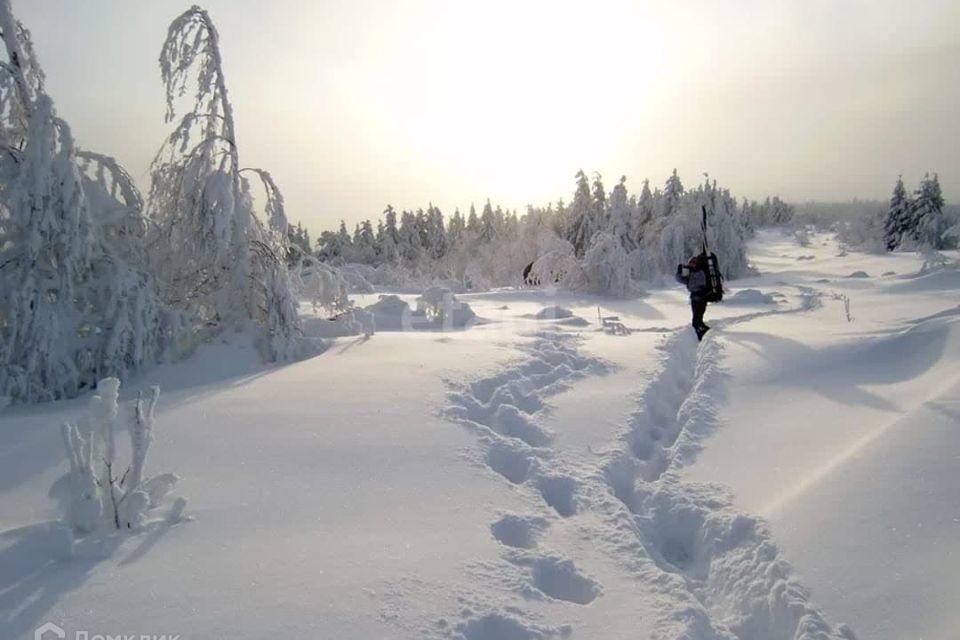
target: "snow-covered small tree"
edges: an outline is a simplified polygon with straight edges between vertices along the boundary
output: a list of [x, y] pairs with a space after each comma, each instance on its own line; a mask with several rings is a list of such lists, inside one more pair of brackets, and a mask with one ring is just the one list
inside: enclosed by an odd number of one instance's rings
[[[287, 347], [277, 350], [277, 334], [293, 338], [298, 332], [296, 315], [287, 312], [297, 304], [278, 269], [283, 268], [287, 233], [282, 195], [267, 172], [257, 169], [245, 170], [240, 164], [232, 105], [227, 92], [217, 31], [206, 11], [194, 5], [171, 23], [160, 56], [160, 69], [166, 92], [168, 122], [176, 120], [176, 102], [193, 84], [192, 100], [152, 164], [149, 210], [157, 228], [153, 266], [161, 282], [163, 296], [171, 303], [195, 315], [201, 327], [241, 326], [252, 319], [270, 334], [268, 358], [282, 359], [293, 350]], [[265, 193], [265, 224], [256, 214], [250, 185], [241, 174], [248, 170], [259, 178]], [[277, 333], [276, 321], [294, 323]]]
[[[97, 394], [90, 399], [87, 414], [75, 423], [65, 423], [62, 428], [63, 441], [71, 469], [51, 486], [50, 495], [59, 501], [67, 522], [79, 533], [89, 533], [102, 529], [137, 529], [145, 522], [151, 510], [161, 505], [178, 480], [176, 475], [167, 473], [147, 478], [146, 472], [147, 455], [153, 440], [154, 412], [159, 396], [159, 387], [152, 387], [146, 405], [139, 393], [132, 415], [121, 414], [118, 401], [120, 382], [117, 378], [104, 378], [97, 383]], [[118, 427], [124, 423], [130, 435], [130, 455], [121, 461], [116, 442]], [[172, 506], [166, 517], [169, 522], [179, 520], [187, 501], [180, 497]]]
[[301, 297], [308, 299], [315, 312], [324, 311], [331, 317], [345, 311], [350, 305], [348, 294], [348, 283], [339, 270], [331, 265], [325, 264], [315, 259], [305, 260], [292, 273], [293, 287]]

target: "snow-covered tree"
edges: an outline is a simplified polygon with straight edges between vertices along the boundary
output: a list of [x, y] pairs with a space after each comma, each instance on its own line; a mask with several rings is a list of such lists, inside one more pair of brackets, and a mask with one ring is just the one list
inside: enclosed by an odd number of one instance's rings
[[476, 213], [475, 206], [471, 204], [468, 216], [467, 218], [466, 229], [472, 233], [472, 234], [479, 235], [481, 228], [480, 221]]
[[466, 223], [458, 208], [457, 208], [450, 220], [447, 230], [447, 239], [451, 249], [459, 246], [463, 241], [466, 230]]
[[489, 199], [488, 199], [483, 208], [480, 218], [480, 222], [479, 239], [483, 242], [491, 243], [496, 235], [497, 224], [495, 215]]
[[628, 233], [634, 245], [640, 245], [643, 241], [645, 231], [653, 219], [654, 215], [654, 200], [649, 185], [649, 180], [645, 179], [642, 184], [642, 189], [635, 206], [632, 211], [628, 226]]
[[400, 238], [397, 225], [397, 216], [395, 211], [391, 205], [387, 205], [384, 214], [383, 237], [381, 243], [381, 253], [383, 261], [387, 264], [392, 264], [396, 263], [400, 255], [399, 249], [400, 243]]
[[890, 204], [884, 228], [884, 242], [888, 251], [892, 251], [899, 247], [904, 237], [908, 237], [912, 234], [913, 212], [913, 205], [903, 183], [902, 176], [898, 176], [897, 182], [890, 200]]
[[661, 216], [668, 218], [678, 211], [680, 200], [684, 193], [684, 187], [675, 168], [666, 182], [660, 200], [661, 204], [660, 211]]
[[363, 220], [357, 227], [353, 242], [354, 250], [353, 261], [368, 264], [375, 263], [377, 256], [376, 238], [372, 223], [368, 220]]
[[124, 376], [157, 359], [173, 335], [173, 323], [157, 300], [152, 279], [141, 270], [144, 260], [142, 201], [132, 181], [115, 160], [104, 155], [76, 150], [69, 125], [56, 115], [52, 99], [44, 92], [42, 73], [26, 29], [14, 17], [8, 0], [0, 0], [0, 28], [7, 59], [0, 64], [0, 142], [4, 147], [0, 167], [0, 300], [0, 396], [11, 402], [31, 402], [69, 397], [92, 386], [101, 375]]
[[582, 268], [594, 292], [623, 298], [633, 293], [632, 284], [632, 265], [627, 252], [624, 248], [620, 238], [606, 231], [596, 234], [582, 261]]
[[583, 257], [593, 235], [598, 229], [593, 199], [588, 181], [584, 171], [580, 170], [576, 175], [577, 184], [573, 201], [570, 206], [569, 221], [566, 238], [573, 246], [576, 258]]
[[[160, 69], [167, 96], [167, 122], [176, 121], [176, 102], [193, 86], [192, 99], [152, 164], [149, 210], [158, 230], [153, 267], [161, 281], [163, 298], [194, 315], [202, 327], [240, 326], [253, 319], [266, 333], [269, 359], [280, 359], [291, 350], [274, 348], [285, 340], [294, 340], [299, 329], [290, 308], [296, 305], [285, 274], [277, 272], [285, 267], [286, 222], [282, 196], [268, 173], [258, 169], [244, 169], [240, 164], [233, 112], [226, 87], [218, 33], [206, 11], [194, 5], [171, 23], [160, 56]], [[248, 171], [258, 178], [265, 194], [265, 223], [256, 215], [250, 183], [243, 174]]]
[[593, 218], [595, 227], [598, 231], [603, 229], [607, 226], [608, 206], [606, 194], [602, 180], [601, 174], [595, 173], [593, 179], [592, 187], [593, 211]]
[[400, 256], [407, 261], [408, 265], [413, 265], [418, 262], [423, 250], [421, 238], [418, 228], [416, 216], [411, 212], [407, 211], [403, 211], [401, 215], [401, 222], [398, 231]]
[[442, 213], [439, 208], [435, 207], [431, 203], [428, 208], [426, 216], [426, 244], [430, 257], [434, 260], [438, 260], [444, 257], [448, 250], [448, 241]]
[[626, 251], [630, 252], [637, 246], [630, 232], [630, 226], [633, 215], [625, 184], [627, 176], [623, 176], [611, 193], [610, 202], [610, 210], [607, 229], [614, 237], [618, 238]]
[[944, 200], [939, 182], [938, 176], [935, 172], [932, 177], [927, 173], [915, 193], [913, 212], [913, 236], [920, 246], [934, 250], [943, 249], [947, 230], [951, 227], [951, 222], [944, 213]]

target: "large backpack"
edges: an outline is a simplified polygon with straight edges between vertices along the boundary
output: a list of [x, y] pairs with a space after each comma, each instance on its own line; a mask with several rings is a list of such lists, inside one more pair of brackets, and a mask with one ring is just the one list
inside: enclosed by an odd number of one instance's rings
[[718, 260], [715, 254], [709, 251], [707, 239], [707, 214], [706, 207], [702, 205], [703, 254], [706, 258], [707, 292], [706, 290], [705, 301], [713, 303], [722, 301], [724, 292], [723, 287], [723, 278], [719, 267]]
[[713, 303], [722, 301], [724, 292], [723, 287], [723, 279], [722, 274], [719, 268], [717, 257], [714, 253], [707, 253], [706, 258], [707, 267], [706, 272], [707, 289], [705, 297], [705, 301]]

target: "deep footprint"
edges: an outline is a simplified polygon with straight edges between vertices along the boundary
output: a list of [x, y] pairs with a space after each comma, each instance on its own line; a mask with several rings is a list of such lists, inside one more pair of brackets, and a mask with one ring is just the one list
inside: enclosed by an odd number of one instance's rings
[[577, 482], [571, 477], [554, 475], [556, 476], [544, 476], [540, 478], [538, 483], [541, 494], [546, 503], [553, 508], [561, 517], [570, 517], [576, 513], [576, 498]]
[[507, 514], [502, 517], [491, 525], [491, 534], [501, 543], [510, 547], [524, 549], [531, 549], [536, 547], [539, 535], [548, 525], [546, 520], [538, 517]]
[[572, 561], [567, 559], [547, 558], [539, 558], [532, 564], [532, 577], [534, 585], [537, 589], [553, 599], [584, 605], [591, 604], [602, 591], [596, 582], [579, 572]]
[[489, 467], [514, 484], [522, 484], [530, 474], [533, 466], [533, 459], [524, 453], [513, 448], [506, 444], [498, 442], [491, 446], [487, 454], [487, 462]]

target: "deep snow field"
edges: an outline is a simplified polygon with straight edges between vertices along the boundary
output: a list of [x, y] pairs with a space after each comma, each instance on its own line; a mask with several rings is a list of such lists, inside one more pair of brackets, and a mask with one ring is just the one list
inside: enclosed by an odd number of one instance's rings
[[[241, 338], [202, 348], [190, 361], [157, 369], [125, 385], [124, 399], [153, 383], [163, 388], [148, 472], [176, 472], [190, 521], [155, 523], [134, 534], [78, 540], [69, 558], [48, 489], [67, 469], [58, 425], [82, 412], [86, 399], [0, 412], [0, 640], [28, 639], [46, 621], [91, 635], [169, 634], [185, 640], [276, 638], [530, 640], [541, 638], [787, 640], [792, 639], [955, 640], [960, 628], [960, 272], [949, 268], [922, 275], [916, 254], [842, 255], [831, 235], [813, 235], [809, 248], [775, 230], [751, 243], [750, 259], [762, 275], [728, 283], [727, 301], [707, 310], [713, 329], [699, 346], [689, 326], [685, 291], [671, 282], [640, 300], [617, 301], [542, 289], [461, 295], [482, 321], [458, 331], [381, 331], [369, 338], [339, 338], [324, 354], [289, 366], [265, 368]], [[630, 335], [603, 332], [597, 316], [617, 315]]]

